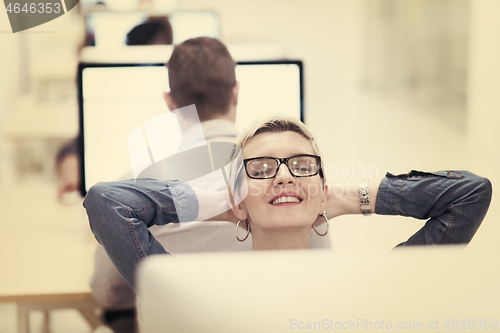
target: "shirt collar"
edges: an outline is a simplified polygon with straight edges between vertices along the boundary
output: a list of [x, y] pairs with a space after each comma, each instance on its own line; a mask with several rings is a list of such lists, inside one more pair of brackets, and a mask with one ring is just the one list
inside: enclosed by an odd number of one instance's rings
[[201, 125], [207, 141], [211, 140], [211, 138], [223, 136], [224, 137], [237, 137], [238, 133], [235, 126], [235, 123], [229, 120], [223, 119], [215, 119], [202, 122], [201, 121]]
[[216, 119], [205, 121], [200, 123], [203, 133], [200, 132], [198, 125], [190, 129], [183, 134], [183, 139], [179, 148], [181, 151], [206, 144], [205, 142], [214, 140], [215, 141], [221, 140], [230, 142], [234, 141], [238, 134], [234, 122], [223, 119]]

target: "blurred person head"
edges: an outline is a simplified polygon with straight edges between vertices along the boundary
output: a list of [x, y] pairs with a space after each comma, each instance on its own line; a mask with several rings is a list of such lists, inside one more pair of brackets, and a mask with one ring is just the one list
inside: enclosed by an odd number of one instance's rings
[[58, 189], [58, 197], [62, 202], [69, 203], [73, 200], [74, 196], [79, 198], [80, 178], [80, 164], [78, 142], [76, 138], [63, 146], [59, 151], [56, 157], [56, 166]]
[[205, 37], [200, 37], [187, 40], [175, 47], [170, 59], [167, 64], [171, 92], [164, 94], [165, 101], [171, 111], [193, 104], [196, 106], [200, 121], [204, 121], [212, 119], [225, 119], [235, 121], [238, 90], [239, 86], [235, 74], [235, 63], [225, 46], [216, 39]]
[[168, 45], [172, 44], [173, 40], [173, 34], [171, 25], [167, 17], [151, 17], [143, 23], [135, 27], [127, 34], [126, 43], [128, 45]]
[[310, 232], [319, 216], [325, 211], [328, 197], [328, 187], [325, 181], [319, 148], [312, 134], [300, 120], [286, 115], [273, 115], [256, 122], [243, 131], [236, 140], [241, 150], [245, 167], [237, 174], [232, 170], [229, 178], [247, 182], [243, 201], [240, 190], [245, 184], [233, 185], [233, 195], [240, 196], [233, 207], [234, 214], [247, 225], [252, 234], [254, 249], [291, 248], [308, 248]]

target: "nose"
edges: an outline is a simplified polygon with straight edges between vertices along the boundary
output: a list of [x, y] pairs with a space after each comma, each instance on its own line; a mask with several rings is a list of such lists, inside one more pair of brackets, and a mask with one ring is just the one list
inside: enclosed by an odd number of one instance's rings
[[291, 184], [295, 183], [295, 178], [290, 172], [288, 168], [285, 164], [281, 164], [278, 170], [278, 172], [275, 179], [275, 183], [280, 184]]

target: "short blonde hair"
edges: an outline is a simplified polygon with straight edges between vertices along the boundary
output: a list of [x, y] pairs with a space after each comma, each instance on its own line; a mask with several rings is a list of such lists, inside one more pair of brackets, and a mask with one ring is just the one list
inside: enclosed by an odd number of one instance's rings
[[272, 115], [257, 120], [240, 133], [236, 139], [236, 143], [242, 150], [247, 142], [258, 134], [272, 132], [276, 133], [288, 131], [296, 132], [304, 137], [311, 143], [314, 153], [321, 158], [321, 161], [319, 174], [323, 184], [326, 182], [323, 171], [323, 159], [316, 141], [308, 128], [297, 118], [284, 114], [272, 114]]

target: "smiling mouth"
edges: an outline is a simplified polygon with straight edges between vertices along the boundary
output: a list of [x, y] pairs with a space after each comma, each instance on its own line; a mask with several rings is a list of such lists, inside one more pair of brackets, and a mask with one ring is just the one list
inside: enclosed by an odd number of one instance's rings
[[270, 204], [275, 205], [283, 204], [288, 203], [299, 203], [303, 200], [293, 196], [282, 196], [284, 197], [280, 197], [270, 202]]

